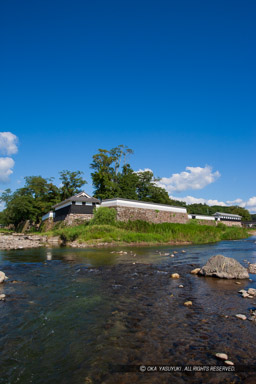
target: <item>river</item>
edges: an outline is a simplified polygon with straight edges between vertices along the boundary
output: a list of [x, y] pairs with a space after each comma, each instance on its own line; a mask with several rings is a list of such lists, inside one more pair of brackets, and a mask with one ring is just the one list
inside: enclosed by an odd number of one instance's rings
[[[256, 299], [243, 299], [238, 293], [238, 289], [256, 287], [256, 275], [250, 275], [252, 281], [244, 281], [239, 285], [232, 281], [194, 276], [189, 273], [193, 268], [204, 265], [211, 256], [218, 254], [233, 257], [246, 266], [248, 262], [256, 263], [256, 237], [237, 241], [226, 241], [209, 245], [173, 246], [103, 249], [44, 248], [27, 250], [0, 251], [0, 269], [9, 277], [8, 281], [0, 286], [0, 293], [6, 293], [6, 302], [0, 302], [0, 350], [1, 362], [0, 383], [39, 384], [82, 384], [175, 383], [256, 383], [256, 322], [238, 320], [234, 314], [241, 313], [248, 316], [250, 307], [256, 306]], [[213, 373], [174, 372], [170, 373], [154, 373], [126, 372], [119, 372], [117, 365], [128, 365], [136, 370], [139, 365], [223, 365], [215, 356], [215, 352], [225, 352], [236, 365], [243, 365], [245, 372]], [[172, 272], [180, 273], [180, 279], [174, 280], [169, 277]], [[191, 300], [193, 304], [190, 308], [184, 306], [186, 300]], [[164, 253], [177, 252], [173, 258]], [[122, 250], [123, 254], [113, 253]]]

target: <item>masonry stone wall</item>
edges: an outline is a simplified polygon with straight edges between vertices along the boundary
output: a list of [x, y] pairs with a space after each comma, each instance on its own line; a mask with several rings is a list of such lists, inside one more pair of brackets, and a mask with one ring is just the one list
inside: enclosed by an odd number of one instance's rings
[[242, 223], [239, 221], [232, 221], [220, 220], [222, 221], [217, 221], [217, 223], [221, 223], [225, 224], [225, 225], [230, 227], [234, 226], [238, 227], [242, 227]]
[[183, 223], [183, 224], [188, 222], [188, 217], [187, 213], [178, 213], [167, 211], [148, 209], [128, 207], [114, 207], [117, 212], [117, 220], [122, 221], [127, 221], [132, 220], [130, 221], [141, 220], [146, 221], [154, 223], [161, 223], [165, 222], [174, 223]]
[[69, 213], [65, 218], [64, 223], [68, 226], [76, 225], [81, 224], [92, 219], [93, 218], [93, 214], [77, 214]]
[[[214, 220], [200, 220], [196, 219], [196, 222], [201, 225], [216, 226], [217, 222]], [[191, 223], [193, 222], [192, 220]]]

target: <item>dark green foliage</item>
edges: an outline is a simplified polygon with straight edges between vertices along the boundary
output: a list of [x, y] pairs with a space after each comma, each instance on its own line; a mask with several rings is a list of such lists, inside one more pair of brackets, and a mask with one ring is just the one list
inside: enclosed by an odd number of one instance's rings
[[93, 218], [90, 222], [90, 225], [102, 225], [106, 224], [111, 225], [115, 224], [116, 220], [116, 210], [113, 208], [101, 207], [97, 209], [95, 209]]
[[136, 186], [137, 178], [127, 161], [128, 156], [134, 152], [128, 147], [121, 145], [110, 150], [99, 149], [97, 154], [93, 156], [93, 161], [90, 165], [94, 172], [91, 173], [93, 184], [95, 189], [94, 196], [100, 199], [106, 199], [116, 197], [136, 198]]
[[81, 187], [88, 182], [82, 178], [83, 172], [79, 171], [71, 171], [65, 170], [58, 173], [60, 174], [60, 178], [62, 185], [60, 189], [61, 201], [66, 199], [80, 192], [81, 192]]

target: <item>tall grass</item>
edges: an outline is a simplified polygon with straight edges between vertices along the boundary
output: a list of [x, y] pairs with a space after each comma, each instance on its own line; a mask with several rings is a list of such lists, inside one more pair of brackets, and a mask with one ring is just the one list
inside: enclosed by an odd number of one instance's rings
[[116, 222], [110, 225], [105, 224], [101, 225], [97, 224], [93, 225], [81, 225], [73, 227], [68, 227], [56, 229], [48, 233], [48, 235], [57, 235], [61, 237], [64, 242], [71, 242], [75, 240], [92, 243], [94, 242], [141, 243], [139, 242], [153, 243], [186, 242], [197, 244], [216, 242], [222, 240], [228, 240], [244, 238], [248, 237], [248, 233], [244, 228], [232, 227], [219, 227], [203, 225], [187, 224], [177, 224], [169, 223], [155, 224], [142, 221], [130, 221], [126, 222]]

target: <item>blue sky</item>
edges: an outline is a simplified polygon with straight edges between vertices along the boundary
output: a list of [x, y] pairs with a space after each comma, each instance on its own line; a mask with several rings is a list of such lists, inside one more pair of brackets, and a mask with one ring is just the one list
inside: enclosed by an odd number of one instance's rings
[[135, 170], [150, 168], [161, 178], [161, 185], [167, 188], [171, 196], [190, 202], [197, 201], [229, 203], [234, 200], [256, 213], [255, 146], [256, 64], [256, 26], [256, 2], [252, 0], [236, 1], [193, 1], [189, 0], [127, 1], [72, 1], [19, 1], [0, 2], [0, 45], [1, 49], [0, 72], [0, 132], [10, 132], [18, 138], [17, 150], [14, 136], [0, 135], [0, 189], [21, 187], [24, 175], [58, 176], [58, 172], [64, 169], [84, 171], [88, 184], [86, 190], [92, 194], [89, 163], [99, 147], [108, 149], [124, 143], [135, 151], [130, 163]]

